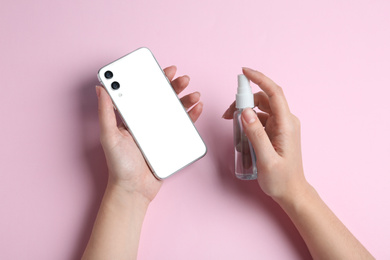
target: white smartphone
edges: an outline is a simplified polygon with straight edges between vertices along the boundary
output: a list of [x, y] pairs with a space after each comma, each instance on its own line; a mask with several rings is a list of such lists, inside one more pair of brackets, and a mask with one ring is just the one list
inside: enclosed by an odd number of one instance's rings
[[171, 85], [157, 61], [149, 49], [145, 48], [140, 48], [116, 60], [100, 69], [98, 73], [98, 78], [109, 94], [124, 123], [136, 142], [151, 170], [157, 178], [162, 179], [169, 176], [204, 156], [207, 150], [206, 146]]

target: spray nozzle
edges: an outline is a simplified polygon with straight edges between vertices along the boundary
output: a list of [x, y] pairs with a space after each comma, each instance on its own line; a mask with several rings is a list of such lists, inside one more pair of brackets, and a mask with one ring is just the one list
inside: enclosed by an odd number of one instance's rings
[[238, 85], [236, 97], [236, 108], [241, 109], [243, 109], [249, 107], [253, 108], [254, 107], [254, 103], [253, 94], [251, 88], [249, 84], [249, 80], [247, 79], [245, 75], [241, 74], [239, 75], [238, 76]]

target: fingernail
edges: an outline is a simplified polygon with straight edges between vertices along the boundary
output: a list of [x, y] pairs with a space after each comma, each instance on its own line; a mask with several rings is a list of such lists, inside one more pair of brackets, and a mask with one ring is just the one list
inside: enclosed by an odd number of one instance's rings
[[95, 87], [96, 93], [98, 98], [100, 98], [100, 90], [101, 92], [100, 86], [96, 85]]
[[245, 71], [249, 72], [253, 72], [254, 70], [247, 67], [242, 67], [243, 73]]
[[246, 108], [242, 113], [242, 116], [245, 121], [247, 124], [251, 124], [255, 122], [256, 120], [256, 115], [254, 111], [250, 108]]

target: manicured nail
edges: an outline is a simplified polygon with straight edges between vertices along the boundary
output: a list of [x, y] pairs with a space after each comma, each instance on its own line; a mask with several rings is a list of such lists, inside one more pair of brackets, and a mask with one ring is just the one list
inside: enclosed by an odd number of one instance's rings
[[251, 108], [247, 108], [242, 112], [242, 116], [245, 121], [247, 124], [251, 124], [255, 122], [256, 120], [257, 115], [256, 114]]
[[100, 93], [101, 89], [100, 86], [96, 85], [95, 87], [96, 93], [98, 98], [100, 98]]

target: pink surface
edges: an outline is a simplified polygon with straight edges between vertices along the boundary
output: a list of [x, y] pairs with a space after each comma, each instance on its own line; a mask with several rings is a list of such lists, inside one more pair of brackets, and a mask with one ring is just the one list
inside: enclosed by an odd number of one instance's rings
[[0, 186], [0, 259], [79, 259], [87, 242], [106, 182], [106, 167], [98, 136], [97, 107], [94, 87], [97, 82], [96, 73], [101, 66], [141, 46], [147, 46], [152, 50], [162, 66], [177, 64], [179, 73], [191, 76], [190, 91], [200, 90], [204, 104], [204, 113], [196, 125], [209, 148], [206, 157], [167, 180], [147, 213], [140, 242], [139, 259], [309, 259], [310, 255], [294, 226], [279, 207], [261, 192], [256, 183], [236, 180], [233, 175], [232, 123], [221, 119], [221, 115], [234, 98], [237, 76], [242, 66], [253, 67], [266, 73], [284, 88], [291, 110], [301, 119], [304, 162], [307, 179], [316, 187], [322, 197], [359, 240], [379, 259], [390, 259], [388, 244], [390, 240], [390, 149], [390, 110], [388, 77], [390, 68], [390, 1], [176, 1], [3, 1], [0, 10], [0, 70], [2, 89], [0, 97], [0, 171], [2, 175]]

